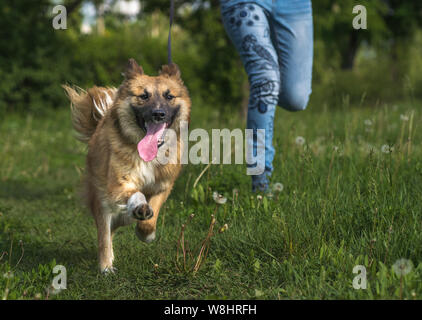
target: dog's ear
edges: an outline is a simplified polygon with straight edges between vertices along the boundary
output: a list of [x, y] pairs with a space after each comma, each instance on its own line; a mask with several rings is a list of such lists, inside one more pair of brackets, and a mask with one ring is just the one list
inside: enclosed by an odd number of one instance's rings
[[179, 80], [181, 79], [181, 73], [179, 67], [174, 63], [170, 63], [172, 64], [164, 65], [162, 67], [160, 73], [161, 76], [163, 76], [175, 78]]
[[144, 74], [144, 72], [141, 66], [139, 66], [137, 62], [132, 58], [128, 60], [127, 66], [124, 75], [126, 79], [131, 79], [135, 77], [136, 75], [140, 75]]

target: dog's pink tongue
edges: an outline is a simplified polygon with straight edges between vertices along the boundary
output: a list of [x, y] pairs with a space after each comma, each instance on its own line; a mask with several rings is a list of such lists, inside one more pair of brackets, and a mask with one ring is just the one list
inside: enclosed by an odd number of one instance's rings
[[152, 123], [148, 125], [147, 132], [144, 138], [138, 143], [137, 148], [139, 155], [143, 160], [148, 162], [153, 160], [156, 156], [158, 152], [158, 141], [163, 135], [166, 125], [165, 123], [160, 123], [158, 124]]

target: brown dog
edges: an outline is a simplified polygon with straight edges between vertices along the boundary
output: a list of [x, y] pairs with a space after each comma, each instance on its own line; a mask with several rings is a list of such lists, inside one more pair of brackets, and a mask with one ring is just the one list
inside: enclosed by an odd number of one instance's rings
[[[125, 73], [125, 79], [119, 89], [94, 87], [85, 92], [64, 86], [71, 102], [72, 110], [72, 122], [75, 129], [80, 135], [78, 139], [88, 143], [88, 152], [86, 165], [85, 192], [87, 203], [95, 219], [98, 232], [99, 265], [102, 272], [114, 272], [113, 261], [112, 237], [116, 228], [137, 221], [136, 234], [142, 241], [149, 242], [155, 239], [156, 224], [160, 208], [166, 200], [181, 169], [181, 154], [183, 148], [179, 129], [182, 121], [189, 122], [191, 103], [188, 92], [181, 79], [179, 69], [176, 64], [163, 65], [159, 76], [153, 77], [144, 74], [143, 69], [131, 58]], [[169, 142], [163, 138], [165, 128], [171, 128], [176, 132], [177, 144], [177, 158], [165, 165], [157, 160], [158, 148]]]

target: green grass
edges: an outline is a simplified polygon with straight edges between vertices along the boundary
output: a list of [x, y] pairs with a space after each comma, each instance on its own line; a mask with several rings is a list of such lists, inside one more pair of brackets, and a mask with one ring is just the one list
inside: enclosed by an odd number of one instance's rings
[[[421, 120], [420, 103], [404, 104], [362, 108], [343, 107], [335, 112], [316, 106], [304, 112], [291, 113], [278, 109], [276, 116], [275, 143], [277, 151], [272, 182], [281, 182], [284, 186], [283, 191], [260, 200], [250, 192], [250, 180], [243, 165], [215, 165], [206, 170], [195, 189], [192, 185], [206, 165], [186, 166], [158, 219], [158, 239], [149, 246], [136, 239], [133, 227], [120, 228], [114, 239], [116, 275], [102, 276], [97, 269], [96, 230], [92, 219], [77, 199], [77, 190], [84, 164], [85, 146], [73, 139], [68, 110], [52, 111], [41, 117], [9, 115], [0, 121], [0, 295], [9, 299], [225, 299], [422, 299], [422, 218], [421, 205], [422, 183], [422, 132], [416, 128]], [[193, 107], [192, 127], [217, 128], [243, 127], [241, 119], [220, 119], [212, 109]], [[209, 229], [212, 213], [217, 220], [207, 257], [198, 272], [192, 272], [190, 268]], [[54, 276], [52, 269], [57, 263], [67, 267], [67, 289], [55, 295], [46, 292]], [[195, 216], [186, 228], [184, 235], [191, 254], [185, 271], [177, 261], [177, 245], [182, 226], [193, 212]], [[354, 265], [363, 265], [367, 267], [368, 286], [366, 290], [355, 290], [352, 286]], [[414, 266], [411, 272], [401, 279], [394, 273], [392, 266], [400, 257], [411, 260]], [[226, 204], [217, 207], [212, 198], [215, 189], [229, 198]], [[296, 136], [303, 136], [307, 142], [301, 147], [295, 143]], [[392, 153], [380, 152], [384, 143], [394, 148]], [[400, 120], [401, 113], [410, 117], [408, 121]], [[218, 232], [225, 223], [229, 226], [225, 232]], [[238, 197], [233, 195], [233, 189], [238, 189]], [[364, 125], [368, 118], [373, 125]]]

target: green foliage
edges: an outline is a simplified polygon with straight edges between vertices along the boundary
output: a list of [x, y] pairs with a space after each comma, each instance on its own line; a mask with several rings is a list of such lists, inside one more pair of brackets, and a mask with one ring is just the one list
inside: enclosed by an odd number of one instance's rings
[[44, 105], [51, 106], [57, 105], [63, 101], [60, 94], [54, 88], [56, 84], [62, 80], [62, 71], [56, 63], [65, 52], [60, 42], [55, 36], [48, 14], [50, 7], [49, 1], [13, 1], [5, 0], [0, 4], [0, 29], [2, 41], [0, 45], [1, 58], [0, 63], [0, 76], [2, 80], [0, 86], [0, 112], [6, 108], [39, 111]]

